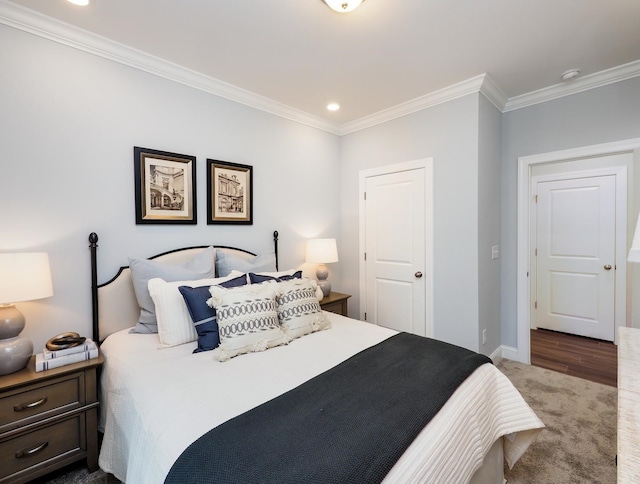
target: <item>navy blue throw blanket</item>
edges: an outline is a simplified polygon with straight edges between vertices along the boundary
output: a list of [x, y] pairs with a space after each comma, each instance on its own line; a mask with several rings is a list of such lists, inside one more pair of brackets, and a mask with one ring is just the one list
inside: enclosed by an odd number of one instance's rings
[[380, 483], [407, 448], [458, 387], [476, 368], [491, 361], [488, 357], [439, 341], [406, 333], [399, 333], [376, 345], [362, 351], [344, 362], [286, 393], [216, 427], [191, 444], [176, 461], [165, 480], [166, 484], [204, 483], [229, 484], [277, 483], [282, 484]]

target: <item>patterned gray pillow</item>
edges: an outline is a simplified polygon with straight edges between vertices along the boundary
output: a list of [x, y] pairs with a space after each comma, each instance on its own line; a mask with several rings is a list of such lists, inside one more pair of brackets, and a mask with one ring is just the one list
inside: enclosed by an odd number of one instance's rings
[[211, 286], [210, 291], [212, 296], [206, 303], [216, 309], [219, 330], [220, 344], [213, 352], [215, 360], [225, 361], [238, 355], [251, 352], [263, 351], [269, 348], [288, 343], [289, 339], [280, 326], [278, 318], [276, 298], [277, 284], [273, 282], [227, 289], [219, 286]]
[[277, 308], [279, 321], [284, 331], [291, 340], [319, 330], [330, 328], [330, 322], [325, 316], [316, 297], [317, 284], [315, 280], [303, 278], [280, 282], [278, 284]]

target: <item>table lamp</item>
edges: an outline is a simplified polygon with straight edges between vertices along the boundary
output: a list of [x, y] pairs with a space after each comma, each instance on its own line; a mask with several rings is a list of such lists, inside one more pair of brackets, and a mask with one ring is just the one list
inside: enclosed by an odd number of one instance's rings
[[331, 291], [331, 285], [327, 278], [328, 274], [326, 263], [338, 262], [336, 239], [330, 238], [326, 239], [311, 239], [307, 241], [306, 248], [306, 254], [305, 261], [309, 263], [317, 263], [316, 276], [318, 280], [318, 285], [322, 290], [324, 297], [327, 297]]
[[33, 353], [33, 344], [29, 338], [19, 335], [25, 326], [25, 319], [21, 312], [15, 307], [14, 303], [49, 297], [53, 295], [48, 253], [0, 253], [0, 376], [13, 373], [22, 369], [26, 366]]

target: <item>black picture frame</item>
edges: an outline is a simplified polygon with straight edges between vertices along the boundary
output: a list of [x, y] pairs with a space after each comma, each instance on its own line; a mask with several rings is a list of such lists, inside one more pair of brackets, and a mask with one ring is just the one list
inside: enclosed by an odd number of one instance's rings
[[134, 147], [135, 206], [136, 218], [136, 224], [197, 224], [196, 189], [196, 157], [187, 155], [139, 147]]
[[217, 160], [207, 159], [207, 224], [228, 224], [253, 225], [253, 166]]

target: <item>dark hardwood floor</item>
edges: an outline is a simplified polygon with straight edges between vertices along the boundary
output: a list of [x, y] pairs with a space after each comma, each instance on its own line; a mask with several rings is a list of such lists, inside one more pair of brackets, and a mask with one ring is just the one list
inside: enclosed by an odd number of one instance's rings
[[617, 387], [617, 346], [610, 342], [541, 329], [531, 330], [531, 364], [537, 366], [611, 386]]

